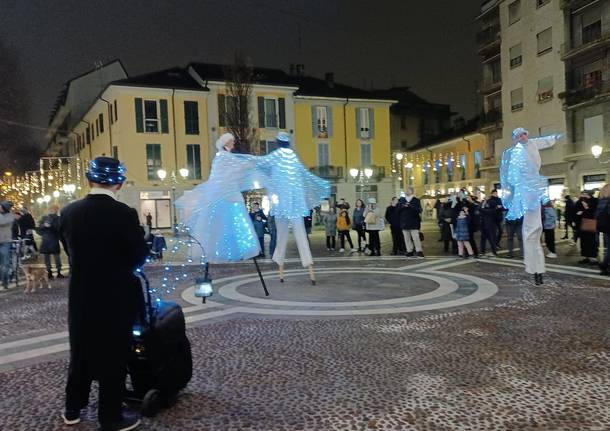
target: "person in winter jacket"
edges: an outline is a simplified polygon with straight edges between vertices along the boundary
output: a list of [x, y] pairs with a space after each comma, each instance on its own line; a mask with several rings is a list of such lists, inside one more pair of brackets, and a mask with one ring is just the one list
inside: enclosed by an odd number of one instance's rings
[[483, 201], [480, 209], [481, 213], [481, 223], [482, 227], [480, 249], [480, 254], [485, 254], [486, 246], [487, 242], [489, 242], [493, 255], [497, 257], [497, 239], [496, 237], [498, 229], [497, 224], [497, 216], [498, 210], [497, 205], [497, 201], [493, 199], [487, 199]]
[[34, 233], [36, 226], [33, 216], [31, 215], [26, 207], [22, 207], [20, 211], [20, 217], [18, 221], [19, 228], [20, 232], [20, 237], [26, 240], [26, 246], [30, 255], [29, 250], [36, 252], [38, 251], [37, 245], [34, 238]]
[[603, 236], [603, 242], [604, 246], [603, 259], [600, 265], [600, 275], [610, 275], [610, 228], [610, 184], [606, 184], [600, 191], [599, 200], [596, 211], [597, 229]]
[[[469, 218], [467, 214], [468, 210], [465, 206], [459, 213], [458, 217], [457, 217], [454, 230], [455, 230], [455, 238], [457, 242], [458, 248], [458, 256], [466, 258], [469, 256], [475, 256], [471, 245], [469, 241], [470, 237], [469, 228]], [[464, 254], [465, 249], [468, 254]]]
[[516, 234], [518, 240], [521, 253], [523, 252], [523, 248], [522, 227], [523, 219], [522, 217], [515, 220], [506, 220], [507, 234], [507, 252], [508, 250], [507, 258], [514, 258], [514, 238]]
[[368, 198], [368, 204], [364, 212], [364, 216], [366, 231], [368, 234], [368, 245], [371, 252], [370, 256], [380, 256], [380, 242], [379, 233], [384, 227], [384, 223], [383, 219], [380, 215], [375, 198]]
[[555, 245], [556, 211], [551, 200], [543, 206], [542, 211], [542, 216], [543, 230], [545, 239], [545, 243], [549, 253], [545, 256], [552, 259], [557, 257]]
[[392, 237], [392, 255], [404, 254], [405, 250], [405, 240], [403, 236], [402, 230], [400, 226], [400, 216], [399, 214], [400, 208], [398, 204], [398, 200], [396, 197], [392, 197], [390, 205], [386, 208], [385, 217], [386, 222], [390, 225]]
[[11, 213], [12, 203], [8, 201], [0, 202], [0, 280], [4, 289], [8, 288], [8, 284], [10, 273], [10, 254], [12, 238], [12, 227], [14, 223], [14, 215]]
[[578, 234], [580, 239], [581, 255], [584, 258], [578, 263], [585, 264], [595, 264], [598, 255], [597, 232], [586, 229], [585, 224], [589, 222], [585, 220], [596, 220], [597, 199], [592, 196], [591, 192], [587, 191], [583, 191], [576, 207], [577, 211], [576, 215], [579, 219], [578, 224]]
[[336, 246], [337, 224], [337, 216], [335, 212], [335, 208], [331, 207], [328, 212], [324, 217], [324, 221], [326, 238], [327, 251], [334, 251]]
[[[441, 216], [442, 226], [441, 237], [444, 243], [444, 251], [449, 253], [449, 245], [455, 242], [452, 236], [451, 227], [454, 221], [456, 216], [454, 207], [453, 202], [448, 201], [443, 204], [441, 211]], [[455, 249], [457, 249], [457, 244], [455, 244]], [[452, 244], [452, 250], [454, 248]]]
[[367, 244], [365, 233], [364, 213], [365, 209], [365, 205], [363, 199], [357, 199], [355, 203], [355, 207], [352, 214], [352, 228], [357, 232], [358, 252], [363, 252]]
[[261, 251], [260, 257], [265, 257], [264, 239], [265, 225], [267, 218], [260, 206], [259, 202], [253, 202], [251, 210], [249, 214], [252, 221], [253, 226], [259, 240]]
[[420, 200], [414, 196], [413, 188], [407, 187], [405, 197], [399, 198], [399, 215], [400, 225], [406, 246], [406, 257], [424, 257], [420, 238], [421, 218], [422, 209]]
[[341, 210], [337, 218], [337, 230], [339, 235], [340, 241], [340, 248], [339, 252], [344, 252], [345, 248], [345, 240], [346, 238], [350, 246], [350, 253], [355, 252], [350, 234], [351, 219], [350, 219], [347, 210]]
[[39, 220], [38, 227], [38, 232], [42, 239], [40, 249], [40, 253], [44, 255], [44, 259], [49, 279], [53, 279], [53, 275], [51, 263], [51, 256], [53, 256], [57, 273], [57, 278], [66, 278], [61, 273], [62, 264], [60, 254], [60, 218], [58, 214], [59, 208], [57, 205], [51, 205], [48, 209], [48, 213]]
[[575, 203], [570, 195], [566, 195], [564, 199], [565, 201], [564, 215], [565, 227], [565, 235], [561, 239], [568, 239], [569, 235], [568, 234], [568, 228], [572, 229], [573, 239], [575, 243], [576, 237], [576, 231], [574, 227], [576, 212]]

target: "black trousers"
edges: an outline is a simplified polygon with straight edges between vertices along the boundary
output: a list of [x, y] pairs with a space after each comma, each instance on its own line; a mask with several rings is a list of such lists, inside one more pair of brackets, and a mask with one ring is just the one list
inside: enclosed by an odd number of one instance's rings
[[544, 231], [545, 243], [550, 253], [556, 253], [555, 242], [555, 230], [553, 229], [544, 229]]
[[394, 254], [404, 253], [406, 250], [404, 236], [400, 228], [391, 227], [392, 241], [393, 245], [392, 252]]
[[260, 237], [258, 237], [260, 245], [261, 253], [264, 257], [265, 253], [264, 240], [264, 235]]
[[478, 249], [476, 241], [474, 237], [474, 232], [471, 230], [469, 230], [469, 241], [473, 250], [474, 256], [477, 256], [479, 253], [479, 249]]
[[335, 236], [326, 236], [326, 244], [328, 249], [334, 249], [336, 244], [335, 240], [336, 242]]
[[379, 231], [377, 230], [367, 230], [367, 232], [369, 236], [369, 243], [368, 245], [373, 254], [374, 253], [380, 254], [380, 244]]
[[355, 230], [357, 233], [357, 238], [358, 246], [359, 250], [363, 250], [367, 242], [366, 241], [365, 230], [363, 226], [355, 228]]
[[522, 223], [511, 223], [507, 225], [507, 244], [508, 256], [512, 257], [514, 248], [514, 238], [516, 234], [518, 240], [520, 249], [523, 254], [523, 245], [522, 230], [523, 226]]
[[343, 250], [345, 247], [345, 240], [347, 237], [347, 240], [349, 244], [351, 249], [353, 249], [353, 245], [351, 237], [349, 230], [345, 230], [347, 231], [339, 231], [340, 245], [340, 246]]
[[496, 236], [497, 229], [497, 225], [488, 223], [483, 226], [481, 233], [480, 253], [485, 253], [486, 247], [486, 243], [489, 242], [492, 251], [495, 255], [498, 252], [496, 247], [497, 243]]

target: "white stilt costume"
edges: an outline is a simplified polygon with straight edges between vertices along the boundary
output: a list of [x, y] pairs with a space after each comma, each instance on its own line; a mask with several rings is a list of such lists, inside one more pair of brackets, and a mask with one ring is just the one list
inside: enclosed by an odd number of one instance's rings
[[264, 185], [271, 197], [271, 205], [270, 214], [275, 216], [277, 232], [277, 241], [273, 259], [280, 267], [281, 279], [285, 257], [289, 226], [292, 225], [293, 232], [303, 267], [310, 267], [310, 276], [313, 282], [313, 262], [305, 227], [303, 217], [309, 215], [309, 211], [330, 195], [330, 183], [314, 175], [301, 163], [296, 154], [290, 147], [291, 137], [286, 133], [280, 132], [277, 137], [278, 148], [268, 155], [257, 158], [257, 170], [261, 171], [265, 178]]
[[540, 175], [541, 161], [539, 150], [553, 146], [562, 135], [554, 135], [529, 139], [527, 130], [519, 127], [512, 132], [513, 145], [505, 150], [502, 156], [500, 173], [503, 196], [502, 197], [503, 204], [508, 210], [506, 220], [515, 220], [523, 217], [522, 233], [523, 237], [523, 252], [526, 273], [536, 274], [536, 284], [542, 284], [542, 275], [545, 271], [545, 263], [543, 250], [541, 244], [542, 222], [541, 205], [549, 201], [547, 193], [548, 180]]

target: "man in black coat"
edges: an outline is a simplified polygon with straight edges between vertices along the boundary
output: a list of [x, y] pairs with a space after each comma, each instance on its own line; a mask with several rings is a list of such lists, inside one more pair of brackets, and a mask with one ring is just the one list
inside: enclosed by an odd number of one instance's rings
[[120, 190], [125, 179], [125, 168], [118, 160], [106, 157], [99, 157], [91, 162], [87, 174], [91, 191], [86, 197], [63, 208], [60, 226], [61, 239], [70, 261], [71, 269], [68, 312], [70, 347], [70, 362], [66, 390], [66, 409], [62, 416], [67, 426], [80, 422], [80, 410], [87, 405], [92, 380], [99, 381], [99, 402], [98, 417], [103, 431], [130, 430], [139, 425], [138, 415], [123, 412], [122, 408], [128, 359], [131, 351], [133, 324], [143, 309], [143, 291], [134, 270], [144, 263], [148, 250], [136, 210], [116, 200], [116, 193]]
[[565, 225], [565, 235], [561, 239], [568, 239], [568, 227], [571, 227], [573, 231], [573, 237], [575, 242], [576, 238], [576, 232], [574, 228], [574, 223], [576, 216], [576, 208], [575, 204], [570, 195], [566, 195], [564, 199], [565, 201], [564, 215]]
[[40, 250], [40, 254], [44, 254], [44, 259], [49, 279], [53, 279], [53, 276], [51, 262], [51, 257], [53, 255], [57, 272], [57, 278], [65, 278], [61, 273], [62, 266], [60, 252], [60, 240], [59, 236], [60, 218], [58, 214], [59, 208], [57, 205], [51, 205], [48, 209], [47, 214], [42, 217], [39, 222], [38, 232], [42, 239]]
[[421, 217], [422, 208], [420, 200], [414, 196], [414, 191], [412, 187], [406, 188], [406, 196], [399, 199], [399, 219], [401, 229], [405, 243], [406, 257], [424, 257], [420, 239]]
[[392, 255], [397, 255], [405, 253], [405, 246], [404, 239], [401, 228], [400, 223], [400, 217], [399, 213], [400, 209], [400, 206], [398, 206], [398, 200], [396, 197], [392, 197], [390, 205], [386, 209], [385, 216], [386, 222], [390, 225], [392, 237]]

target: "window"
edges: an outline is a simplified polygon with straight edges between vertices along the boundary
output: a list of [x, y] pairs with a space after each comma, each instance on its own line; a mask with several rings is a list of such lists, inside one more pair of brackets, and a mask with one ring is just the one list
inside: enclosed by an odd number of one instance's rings
[[118, 119], [118, 115], [117, 102], [118, 101], [114, 100], [114, 121], [115, 123]]
[[401, 148], [402, 150], [406, 150], [408, 146], [408, 142], [406, 140], [402, 140], [401, 143]]
[[314, 137], [324, 139], [329, 137], [329, 107], [323, 106], [315, 106], [312, 111], [314, 115], [314, 127], [313, 129], [314, 133]]
[[190, 135], [198, 135], [199, 133], [198, 102], [194, 101], [185, 101], [184, 104], [185, 126], [185, 134]]
[[371, 197], [378, 201], [378, 186], [373, 184], [369, 184], [365, 185], [356, 185], [355, 188], [356, 196], [361, 196], [366, 203]]
[[276, 99], [264, 99], [265, 121], [265, 128], [277, 128], [277, 118]]
[[602, 34], [601, 19], [601, 9], [598, 5], [598, 7], [590, 8], [585, 11], [581, 16], [582, 34], [582, 43], [585, 44], [595, 41], [601, 38]]
[[113, 146], [112, 149], [112, 157], [116, 159], [119, 159], [118, 150], [118, 146]]
[[510, 69], [515, 68], [521, 65], [522, 63], [522, 47], [521, 43], [519, 43], [509, 49], [510, 64]]
[[273, 128], [286, 129], [285, 100], [284, 98], [267, 98], [260, 96], [257, 98], [258, 104], [258, 110], [259, 128]]
[[587, 149], [594, 145], [603, 145], [604, 139], [603, 119], [603, 115], [599, 115], [590, 117], [584, 119], [584, 144]]
[[429, 175], [430, 165], [425, 163], [424, 163], [422, 167], [423, 183], [426, 185], [428, 185], [430, 181]]
[[483, 74], [484, 86], [487, 87], [492, 86], [501, 82], [502, 78], [501, 71], [501, 64], [499, 59], [491, 62], [484, 63], [483, 68]]
[[550, 27], [537, 34], [537, 54], [540, 55], [546, 54], [552, 50], [552, 27]]
[[190, 144], [186, 146], [187, 156], [187, 167], [189, 171], [188, 178], [193, 180], [197, 180], [201, 179], [201, 168], [200, 149], [200, 145], [196, 144]]
[[317, 165], [321, 167], [324, 166], [330, 166], [329, 145], [328, 143], [318, 143], [317, 146]]
[[600, 60], [587, 64], [580, 68], [577, 73], [580, 73], [580, 86], [587, 88], [591, 87], [595, 87], [600, 85], [602, 81], [603, 60], [601, 58]]
[[511, 91], [511, 110], [514, 111], [522, 110], [524, 105], [523, 104], [523, 89], [522, 87]]
[[99, 118], [96, 118], [95, 123], [95, 136], [99, 136]]
[[537, 8], [539, 8], [549, 3], [550, 3], [551, 0], [536, 0], [536, 4]]
[[371, 149], [371, 145], [367, 143], [361, 143], [360, 146], [360, 158], [361, 166], [369, 166], [372, 164]]
[[373, 109], [367, 108], [357, 108], [355, 112], [356, 112], [356, 121], [357, 137], [364, 139], [369, 139], [373, 138], [374, 134], [374, 124]]
[[447, 181], [448, 182], [454, 181], [453, 180], [453, 159], [448, 159], [446, 163]]
[[460, 179], [462, 180], [466, 180], [467, 163], [467, 159], [465, 154], [460, 154], [459, 158], [460, 162], [460, 175], [461, 175]]
[[277, 149], [277, 143], [275, 140], [271, 141], [260, 140], [260, 150], [262, 154], [268, 154]]
[[104, 120], [103, 113], [100, 113], [98, 118], [99, 120], [99, 126], [100, 134], [104, 133]]
[[401, 130], [405, 130], [407, 129], [407, 125], [406, 116], [404, 115], [403, 114], [400, 118], [400, 126]]
[[553, 76], [549, 76], [539, 80], [538, 83], [537, 97], [539, 102], [547, 101], [553, 98]]
[[434, 171], [435, 183], [440, 183], [441, 178], [441, 164], [439, 160], [435, 160], [434, 162], [434, 166], [433, 171]]
[[520, 0], [516, 0], [508, 6], [509, 24], [510, 25], [511, 25], [520, 20], [521, 16], [521, 2]]
[[480, 166], [481, 168], [481, 152], [479, 151], [474, 151], [473, 155], [473, 159], [474, 163], [473, 162], [474, 170], [474, 176], [477, 180], [481, 178]]
[[147, 132], [145, 133], [169, 133], [168, 118], [167, 100], [163, 99], [157, 100], [144, 100], [140, 98], [135, 98], [136, 131], [139, 133]]
[[146, 144], [146, 154], [147, 176], [148, 180], [158, 180], [157, 170], [161, 169], [162, 165], [161, 156], [161, 144]]

